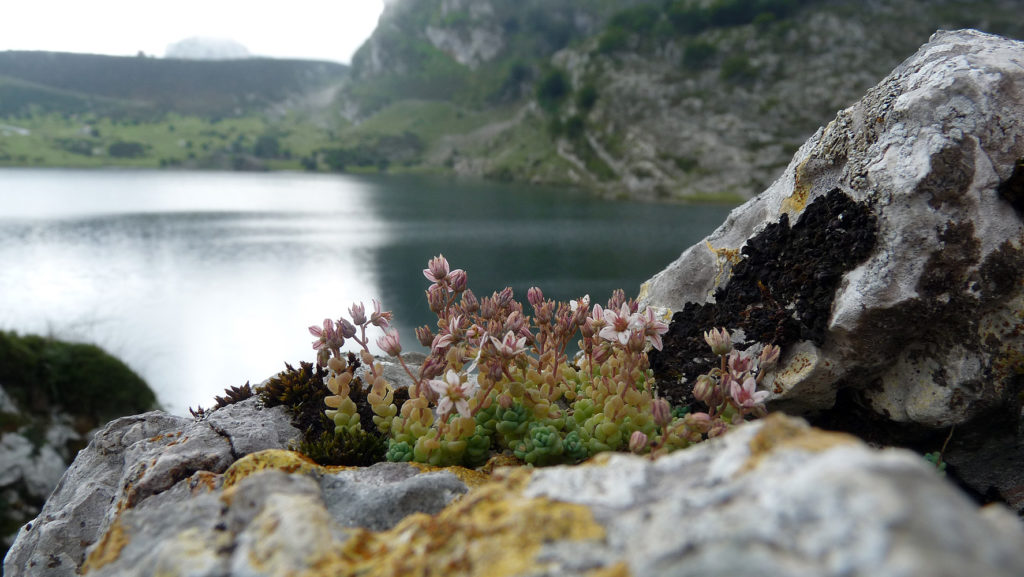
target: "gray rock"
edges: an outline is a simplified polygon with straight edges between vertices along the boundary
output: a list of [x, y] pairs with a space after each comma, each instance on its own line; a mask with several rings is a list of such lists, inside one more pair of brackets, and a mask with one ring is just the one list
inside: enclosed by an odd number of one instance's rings
[[607, 538], [576, 554], [624, 560], [631, 575], [673, 576], [726, 575], [848, 576], [955, 575], [978, 572], [991, 576], [1020, 574], [1024, 569], [1024, 528], [1008, 511], [994, 507], [984, 515], [953, 486], [945, 482], [920, 457], [903, 450], [874, 451], [843, 436], [808, 429], [797, 421], [776, 417], [745, 426], [719, 440], [651, 462], [633, 455], [615, 455], [602, 467], [551, 468], [535, 472], [523, 495], [586, 505], [607, 531]]
[[[252, 452], [268, 448], [283, 448], [299, 434], [290, 424], [283, 407], [262, 410], [257, 399], [253, 398], [212, 412], [207, 421], [198, 422], [158, 411], [114, 420], [100, 431], [66, 471], [38, 517], [23, 527], [4, 561], [5, 575], [66, 575], [82, 564], [86, 548], [109, 530], [121, 511], [131, 509], [202, 471], [221, 473], [238, 458]], [[51, 568], [51, 559], [59, 559], [60, 563]]]
[[[409, 464], [385, 463], [362, 469], [324, 469], [305, 462], [286, 451], [266, 451], [243, 458], [222, 475], [203, 470], [128, 508], [109, 500], [89, 513], [95, 521], [113, 512], [114, 519], [90, 547], [85, 565], [75, 559], [80, 554], [61, 539], [36, 540], [32, 566], [8, 556], [4, 575], [150, 576], [172, 574], [198, 577], [355, 574], [372, 566], [389, 575], [441, 567], [459, 568], [458, 574], [487, 574], [491, 563], [504, 563], [507, 574], [585, 576], [596, 570], [640, 576], [738, 575], [847, 576], [961, 575], [968, 571], [994, 577], [1018, 575], [1024, 570], [1024, 526], [1002, 507], [978, 508], [920, 457], [903, 450], [874, 451], [850, 436], [816, 430], [796, 419], [777, 415], [739, 427], [728, 435], [654, 461], [617, 453], [577, 467], [505, 470], [497, 481], [471, 491], [451, 472], [423, 472]], [[11, 554], [24, 551], [23, 533]]]
[[467, 486], [450, 472], [422, 473], [412, 466], [398, 463], [380, 463], [368, 468], [325, 475], [319, 483], [330, 516], [343, 527], [360, 527], [375, 531], [388, 530], [412, 512], [437, 513], [456, 497], [466, 492]]
[[[715, 288], [728, 288], [735, 252], [784, 215], [794, 224], [813, 204], [834, 190], [865, 206], [878, 222], [873, 251], [844, 274], [832, 294], [823, 340], [788, 346], [772, 387], [774, 407], [802, 414], [833, 408], [840, 390], [846, 390], [844, 411], [863, 409], [864, 415], [846, 415], [846, 420], [875, 423], [871, 431], [857, 431], [883, 442], [923, 442], [938, 451], [949, 427], [956, 427], [947, 459], [978, 493], [994, 493], [1024, 511], [1023, 461], [1003, 458], [998, 471], [988, 472], [996, 461], [978, 459], [979, 440], [999, 437], [990, 454], [1020, 454], [1018, 383], [1024, 339], [1019, 311], [1024, 307], [1024, 225], [1021, 221], [1024, 147], [1024, 43], [972, 31], [938, 32], [924, 47], [801, 147], [785, 172], [767, 191], [735, 210], [720, 228], [644, 285], [647, 304], [679, 312], [687, 302], [708, 303]], [[790, 312], [797, 303], [782, 303]], [[737, 317], [731, 330], [744, 324]]]

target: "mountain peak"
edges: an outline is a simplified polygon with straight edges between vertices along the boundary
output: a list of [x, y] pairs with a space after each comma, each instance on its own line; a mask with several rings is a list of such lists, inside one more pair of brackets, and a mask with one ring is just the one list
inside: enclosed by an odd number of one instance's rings
[[235, 40], [224, 38], [194, 36], [169, 45], [165, 52], [165, 58], [197, 60], [221, 60], [244, 59], [252, 56], [246, 47]]

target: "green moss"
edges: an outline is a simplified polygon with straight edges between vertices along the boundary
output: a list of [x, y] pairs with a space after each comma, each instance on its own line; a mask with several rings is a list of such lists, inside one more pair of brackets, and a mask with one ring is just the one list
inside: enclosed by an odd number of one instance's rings
[[94, 345], [67, 342], [34, 335], [20, 336], [12, 332], [0, 332], [0, 379], [6, 392], [11, 395], [20, 406], [29, 411], [44, 411], [51, 407], [57, 407], [70, 414], [83, 417], [98, 425], [118, 417], [147, 411], [157, 407], [156, 397], [142, 378], [120, 361]]

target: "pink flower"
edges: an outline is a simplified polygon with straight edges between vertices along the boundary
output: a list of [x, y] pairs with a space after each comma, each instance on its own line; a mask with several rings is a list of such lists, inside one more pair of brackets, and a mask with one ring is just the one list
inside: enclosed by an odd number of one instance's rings
[[388, 329], [383, 336], [377, 340], [377, 346], [383, 350], [387, 354], [391, 356], [400, 356], [402, 348], [400, 342], [398, 330]]
[[493, 337], [489, 337], [500, 355], [510, 359], [525, 351], [526, 337], [521, 337], [517, 339], [513, 331], [508, 331], [503, 340], [500, 341]]
[[390, 324], [392, 313], [389, 311], [381, 312], [381, 304], [377, 299], [373, 299], [374, 311], [371, 315], [370, 319], [370, 323], [380, 328], [387, 328]]
[[464, 376], [451, 369], [446, 372], [444, 380], [431, 380], [427, 381], [428, 386], [439, 396], [437, 407], [438, 417], [442, 422], [446, 422], [453, 409], [457, 410], [460, 415], [467, 418], [471, 416], [468, 401], [476, 392], [478, 385], [467, 382]]
[[617, 341], [624, 346], [628, 343], [630, 337], [633, 330], [637, 325], [637, 320], [635, 316], [631, 314], [629, 306], [623, 303], [617, 312], [615, 309], [603, 311], [605, 326], [599, 331], [599, 336], [606, 340], [614, 342]]
[[742, 408], [754, 408], [763, 403], [770, 394], [768, 391], [756, 391], [756, 382], [754, 378], [749, 376], [743, 381], [742, 385], [735, 380], [731, 380], [730, 385], [730, 394], [735, 402]]
[[311, 335], [317, 337], [317, 340], [312, 343], [312, 348], [318, 351], [327, 346], [328, 341], [332, 339], [334, 335], [334, 325], [330, 318], [324, 319], [322, 328], [314, 325], [309, 327], [308, 329]]
[[643, 333], [652, 347], [660, 351], [663, 347], [662, 335], [668, 332], [669, 327], [666, 323], [656, 318], [653, 309], [647, 308], [645, 312], [639, 318], [643, 325]]
[[752, 363], [750, 357], [735, 350], [733, 350], [728, 357], [728, 364], [731, 374], [738, 376], [750, 369]]

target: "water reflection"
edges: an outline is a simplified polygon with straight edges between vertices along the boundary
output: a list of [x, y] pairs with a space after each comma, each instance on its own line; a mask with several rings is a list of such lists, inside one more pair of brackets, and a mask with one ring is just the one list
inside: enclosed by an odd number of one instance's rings
[[664, 207], [602, 202], [584, 196], [520, 188], [461, 184], [425, 179], [391, 179], [295, 174], [260, 175], [201, 173], [8, 170], [0, 174], [0, 327], [88, 340], [110, 349], [143, 375], [169, 410], [184, 415], [187, 405], [206, 404], [225, 387], [265, 379], [289, 362], [313, 359], [305, 326], [342, 314], [352, 302], [379, 297], [395, 314], [405, 344], [416, 342], [410, 328], [433, 321], [422, 297], [427, 283], [420, 272], [429, 257], [443, 252], [454, 265], [468, 270], [470, 285], [481, 296], [510, 284], [522, 296], [530, 285], [539, 285], [553, 298], [571, 298], [588, 292], [600, 301], [619, 286], [634, 294], [639, 284], [720, 223], [728, 210], [720, 207]]

